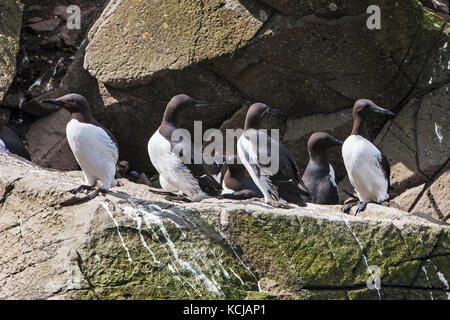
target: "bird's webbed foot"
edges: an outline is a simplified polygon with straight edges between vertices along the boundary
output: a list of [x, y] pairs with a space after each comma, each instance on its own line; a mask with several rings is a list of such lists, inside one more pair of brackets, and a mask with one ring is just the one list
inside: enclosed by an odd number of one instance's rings
[[68, 192], [74, 194], [76, 194], [84, 190], [91, 190], [92, 188], [92, 186], [88, 185], [82, 185], [78, 187], [67, 191]]
[[348, 213], [352, 207], [357, 205], [360, 203], [357, 201], [353, 202], [352, 202], [345, 205], [341, 207], [341, 211], [345, 213]]
[[368, 203], [369, 204], [370, 203], [379, 204], [379, 203], [373, 200], [370, 199], [362, 202], [360, 202], [358, 203], [358, 207], [356, 211], [356, 216], [359, 212], [363, 212], [366, 208]]
[[98, 196], [100, 192], [101, 193], [104, 195], [108, 192], [106, 189], [101, 188], [99, 189], [98, 189], [91, 193], [86, 196], [86, 197], [88, 200], [92, 200]]

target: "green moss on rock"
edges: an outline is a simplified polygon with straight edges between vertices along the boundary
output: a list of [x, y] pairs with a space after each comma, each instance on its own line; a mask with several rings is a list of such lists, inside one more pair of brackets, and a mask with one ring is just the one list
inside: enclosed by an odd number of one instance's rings
[[[343, 217], [341, 222], [323, 220], [310, 217], [300, 217], [280, 215], [239, 213], [231, 215], [232, 221], [231, 233], [239, 245], [249, 249], [244, 252], [244, 258], [251, 262], [257, 273], [266, 275], [275, 280], [288, 291], [294, 292], [301, 288], [309, 291], [312, 298], [347, 299], [347, 292], [360, 292], [350, 289], [356, 286], [364, 286], [370, 275], [368, 266], [376, 266], [380, 268], [383, 292], [390, 292], [391, 288], [400, 287], [408, 287], [422, 289], [428, 287], [418, 275], [421, 271], [422, 259], [426, 257], [442, 270], [448, 270], [448, 252], [441, 257], [432, 257], [432, 251], [448, 238], [448, 230], [413, 226], [404, 226], [400, 229], [387, 222], [375, 222], [345, 221]], [[350, 298], [368, 296], [379, 298], [376, 290], [363, 291], [364, 295], [350, 293]], [[439, 288], [434, 283], [433, 288]], [[331, 292], [328, 288], [334, 288]]]
[[[96, 239], [91, 242], [88, 249], [88, 254], [83, 260], [83, 269], [87, 278], [92, 285], [97, 296], [101, 299], [123, 299], [127, 298], [140, 299], [240, 299], [246, 297], [248, 290], [257, 290], [256, 280], [236, 258], [232, 250], [222, 242], [218, 241], [220, 235], [209, 227], [207, 232], [205, 222], [198, 218], [190, 217], [190, 223], [195, 223], [197, 229], [190, 228], [187, 221], [176, 217], [167, 217], [163, 219], [150, 212], [146, 212], [148, 220], [146, 224], [143, 223], [141, 232], [136, 226], [121, 226], [119, 235], [117, 228], [111, 228], [105, 231], [101, 238]], [[121, 236], [126, 246], [122, 245]]]
[[0, 51], [0, 102], [1, 102], [12, 81], [16, 71], [16, 56], [19, 50], [20, 30], [21, 32], [22, 14], [23, 6], [21, 2], [17, 0], [2, 0], [0, 3]]

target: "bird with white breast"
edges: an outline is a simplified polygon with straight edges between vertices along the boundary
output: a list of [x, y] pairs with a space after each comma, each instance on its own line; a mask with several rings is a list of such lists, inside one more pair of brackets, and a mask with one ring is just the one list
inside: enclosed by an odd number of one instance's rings
[[355, 102], [352, 113], [353, 117], [353, 128], [350, 136], [344, 142], [342, 149], [342, 154], [345, 166], [349, 179], [357, 194], [359, 201], [350, 203], [340, 208], [344, 212], [348, 212], [353, 206], [358, 205], [356, 213], [364, 211], [368, 203], [380, 204], [389, 198], [388, 192], [390, 181], [390, 166], [388, 160], [376, 146], [369, 141], [368, 133], [366, 125], [366, 120], [371, 114], [375, 114], [393, 116], [394, 114], [390, 111], [377, 106], [373, 101], [365, 99], [361, 99]]
[[97, 181], [101, 181], [103, 185], [98, 189], [87, 195], [87, 199], [91, 200], [97, 196], [100, 192], [107, 193], [109, 189], [117, 184], [115, 177], [116, 171], [116, 167], [119, 155], [119, 150], [117, 142], [112, 133], [97, 122], [92, 115], [90, 106], [87, 100], [82, 95], [71, 93], [55, 99], [47, 99], [40, 102], [43, 103], [48, 103], [60, 106], [71, 113], [71, 118], [66, 127], [66, 134], [69, 145], [76, 159], [84, 174], [85, 184], [69, 191], [74, 194], [86, 190], [90, 190], [96, 185]]

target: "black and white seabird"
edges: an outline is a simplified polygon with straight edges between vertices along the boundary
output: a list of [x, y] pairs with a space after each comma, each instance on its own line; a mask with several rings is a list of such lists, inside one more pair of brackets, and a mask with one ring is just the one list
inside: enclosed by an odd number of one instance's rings
[[23, 143], [17, 134], [13, 130], [3, 125], [0, 129], [0, 153], [10, 153], [18, 155], [28, 160], [32, 160], [28, 152]]
[[339, 204], [338, 189], [335, 180], [335, 175], [333, 167], [329, 162], [327, 153], [328, 149], [334, 146], [342, 146], [343, 142], [336, 139], [327, 133], [323, 132], [316, 132], [310, 136], [307, 145], [310, 159], [302, 179], [310, 192], [310, 202], [318, 204]]
[[223, 190], [222, 194], [223, 198], [240, 200], [254, 198], [264, 198], [262, 193], [253, 181], [243, 164], [237, 163], [237, 156], [233, 156], [228, 156], [226, 160], [227, 160], [223, 165], [221, 171], [221, 183]]
[[[280, 204], [287, 202], [302, 206], [306, 205], [301, 196], [305, 196], [309, 195], [308, 190], [300, 177], [299, 171], [295, 161], [284, 145], [268, 136], [265, 130], [260, 130], [260, 122], [264, 115], [269, 114], [279, 114], [280, 111], [273, 109], [262, 103], [255, 103], [249, 109], [246, 116], [244, 131], [238, 142], [238, 156], [259, 189], [263, 193], [265, 202], [274, 206], [280, 206]], [[271, 150], [278, 150], [278, 166], [271, 161], [275, 158]]]
[[56, 99], [48, 99], [40, 102], [54, 104], [63, 107], [71, 113], [71, 118], [66, 127], [66, 134], [69, 145], [74, 155], [84, 174], [85, 180], [85, 184], [77, 188], [69, 191], [74, 194], [84, 190], [91, 190], [99, 179], [103, 184], [101, 188], [87, 195], [87, 199], [94, 199], [100, 192], [107, 193], [109, 189], [117, 184], [115, 176], [119, 152], [118, 144], [112, 133], [102, 126], [93, 118], [88, 101], [82, 96], [78, 94], [68, 94]]
[[360, 202], [349, 203], [341, 208], [342, 212], [348, 212], [352, 206], [358, 205], [357, 213], [365, 210], [368, 203], [373, 203], [380, 204], [389, 198], [388, 191], [390, 183], [390, 167], [387, 159], [376, 146], [371, 143], [368, 139], [368, 133], [365, 120], [370, 114], [375, 113], [392, 116], [394, 115], [391, 111], [381, 108], [369, 100], [361, 99], [354, 104], [353, 111], [353, 128], [351, 134], [345, 141], [342, 148], [342, 154], [345, 166], [350, 182], [357, 193]]
[[[220, 184], [207, 172], [202, 164], [195, 164], [194, 159], [194, 154], [195, 150], [191, 141], [185, 141], [182, 139], [175, 139], [172, 135], [176, 129], [179, 129], [179, 118], [183, 111], [197, 107], [208, 106], [206, 102], [196, 100], [186, 95], [182, 94], [176, 96], [171, 99], [167, 106], [160, 126], [150, 139], [148, 145], [148, 152], [153, 165], [159, 173], [160, 184], [164, 191], [175, 193], [181, 193], [187, 196], [190, 201], [198, 201], [213, 196], [220, 196], [222, 189]], [[183, 158], [187, 156], [180, 154], [174, 150], [191, 150], [191, 163], [184, 163]]]

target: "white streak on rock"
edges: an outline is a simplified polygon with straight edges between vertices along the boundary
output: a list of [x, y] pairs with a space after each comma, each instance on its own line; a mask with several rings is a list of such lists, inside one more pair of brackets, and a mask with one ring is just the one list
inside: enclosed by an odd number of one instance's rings
[[131, 263], [132, 261], [131, 257], [129, 251], [129, 250], [126, 245], [122, 236], [119, 229], [119, 225], [117, 221], [114, 219], [113, 215], [108, 206], [106, 203], [101, 203], [106, 212], [110, 217], [113, 221], [116, 227], [117, 232], [121, 241], [122, 245], [124, 248], [128, 256], [128, 259]]
[[442, 127], [436, 123], [435, 124], [435, 132], [437, 137], [439, 141], [439, 143], [442, 143], [443, 138], [442, 131]]
[[146, 242], [142, 234], [142, 228], [141, 230], [142, 224], [142, 218], [136, 214], [135, 210], [134, 210], [130, 207], [125, 207], [124, 209], [124, 213], [126, 214], [137, 223], [137, 227], [141, 243], [147, 250], [151, 255], [156, 265], [157, 266], [161, 264], [161, 261], [158, 260], [155, 255]]
[[[363, 247], [353, 231], [351, 229], [346, 219], [343, 219], [344, 222], [347, 228], [355, 239], [359, 246], [361, 250], [361, 254], [367, 267], [367, 269], [372, 277], [373, 274], [369, 266], [367, 257], [365, 256]], [[380, 288], [376, 288], [378, 295], [380, 301], [381, 299]]]
[[438, 271], [437, 274], [439, 279], [444, 285], [446, 289], [446, 292], [448, 300], [450, 300], [449, 284], [448, 283], [446, 279], [442, 273]]
[[230, 267], [229, 268], [229, 269], [233, 274], [241, 283], [243, 285], [245, 284], [241, 277]]

